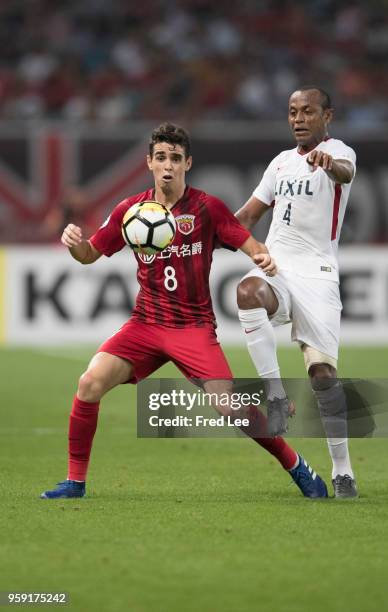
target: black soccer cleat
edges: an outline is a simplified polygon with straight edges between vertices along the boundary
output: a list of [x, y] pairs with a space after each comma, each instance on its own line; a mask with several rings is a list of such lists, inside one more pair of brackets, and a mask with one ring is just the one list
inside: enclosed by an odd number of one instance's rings
[[354, 498], [358, 497], [358, 493], [356, 485], [356, 481], [347, 474], [343, 475], [337, 475], [332, 481], [333, 486], [334, 490], [334, 494], [335, 498], [343, 499], [347, 499]]

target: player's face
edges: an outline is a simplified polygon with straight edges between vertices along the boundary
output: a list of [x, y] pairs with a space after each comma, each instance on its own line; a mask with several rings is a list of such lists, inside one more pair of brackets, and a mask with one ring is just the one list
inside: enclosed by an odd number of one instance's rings
[[327, 135], [327, 128], [332, 116], [332, 109], [323, 109], [321, 105], [321, 94], [316, 90], [308, 90], [306, 91], [297, 91], [292, 94], [289, 101], [289, 107], [288, 120], [292, 132], [298, 145], [304, 149], [311, 149], [318, 145]]
[[147, 155], [147, 160], [149, 168], [153, 173], [156, 187], [160, 188], [164, 191], [177, 191], [181, 190], [185, 183], [185, 174], [191, 168], [192, 162], [192, 157], [186, 158], [184, 149], [181, 145], [162, 142], [154, 145], [153, 153], [152, 157]]

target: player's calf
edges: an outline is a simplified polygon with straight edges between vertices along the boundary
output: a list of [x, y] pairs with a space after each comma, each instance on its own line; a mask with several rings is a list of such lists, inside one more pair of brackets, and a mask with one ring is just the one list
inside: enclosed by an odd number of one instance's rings
[[345, 394], [341, 382], [336, 378], [324, 378], [312, 377], [311, 383], [314, 394], [317, 400], [321, 418], [326, 434], [328, 438], [347, 438], [347, 407]]
[[314, 394], [317, 400], [323, 426], [326, 433], [329, 452], [333, 463], [332, 472], [332, 479], [335, 497], [356, 497], [357, 493], [348, 448], [347, 405], [345, 393], [341, 381], [336, 378], [336, 370], [331, 364], [322, 363], [310, 365], [309, 373]]

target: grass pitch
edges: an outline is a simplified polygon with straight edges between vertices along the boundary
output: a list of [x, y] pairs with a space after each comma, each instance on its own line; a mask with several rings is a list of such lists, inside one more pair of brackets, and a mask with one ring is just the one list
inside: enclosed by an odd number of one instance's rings
[[[76, 382], [93, 350], [75, 348], [58, 350], [0, 350], [1, 393], [0, 426], [1, 493], [0, 510], [0, 591], [67, 591], [70, 595], [69, 611], [134, 612], [270, 612], [339, 611], [366, 612], [386, 609], [388, 593], [388, 447], [386, 439], [352, 440], [351, 451], [361, 493], [359, 500], [341, 502], [333, 500], [306, 501], [273, 459], [251, 441], [242, 439], [149, 440], [135, 438], [135, 389], [126, 385], [111, 392], [103, 402], [88, 483], [88, 497], [80, 500], [39, 500], [38, 493], [66, 476], [66, 432], [69, 409]], [[387, 349], [353, 349], [342, 350], [340, 376], [386, 377]], [[330, 482], [330, 463], [324, 440], [296, 440], [292, 441], [326, 480]], [[286, 376], [304, 376], [302, 359], [296, 350], [282, 350], [280, 357], [282, 370]], [[235, 376], [255, 376], [245, 349], [227, 351]], [[176, 370], [168, 365], [161, 374], [176, 376]]]

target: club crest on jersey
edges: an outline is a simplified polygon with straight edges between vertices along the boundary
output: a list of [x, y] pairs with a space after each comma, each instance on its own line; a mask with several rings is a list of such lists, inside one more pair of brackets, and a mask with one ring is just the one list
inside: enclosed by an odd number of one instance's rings
[[141, 261], [146, 264], [150, 264], [155, 260], [156, 256], [156, 254], [152, 254], [138, 253], [138, 256]]
[[193, 231], [194, 227], [194, 223], [195, 215], [184, 214], [176, 217], [175, 216], [175, 220], [177, 224], [178, 229], [182, 234], [187, 235], [191, 233]]

